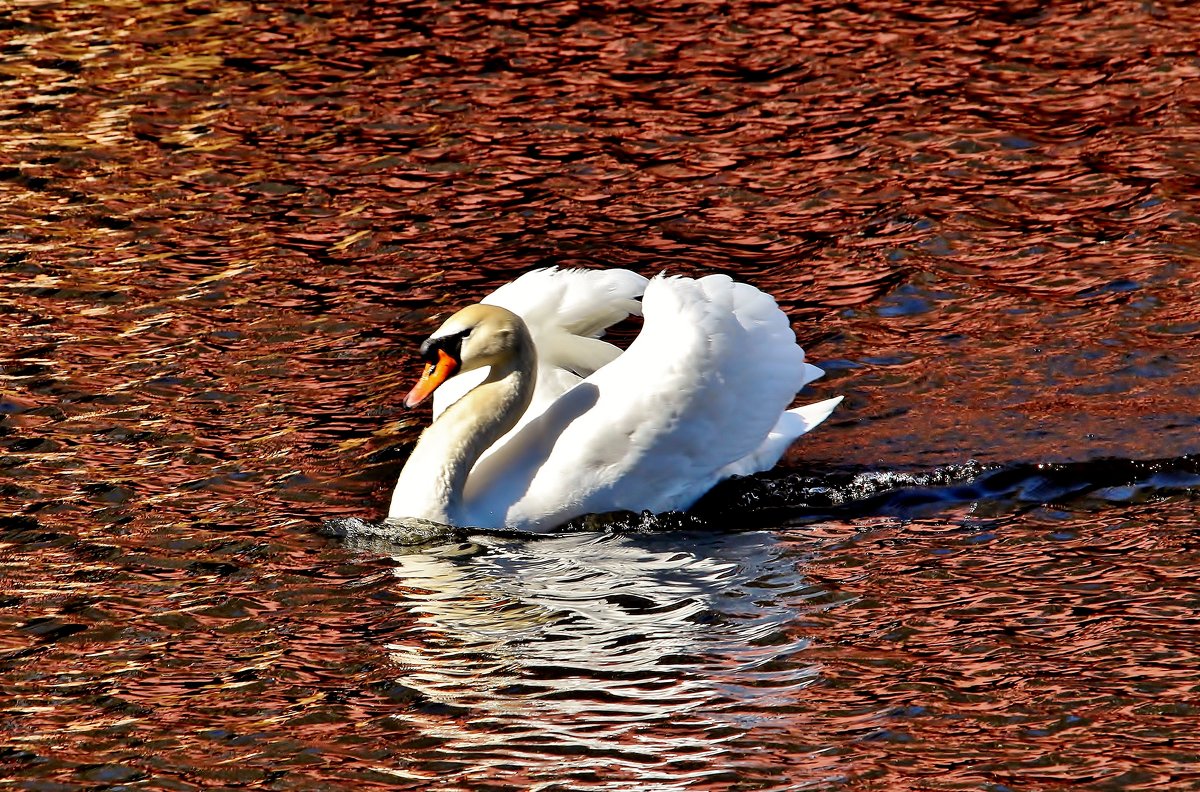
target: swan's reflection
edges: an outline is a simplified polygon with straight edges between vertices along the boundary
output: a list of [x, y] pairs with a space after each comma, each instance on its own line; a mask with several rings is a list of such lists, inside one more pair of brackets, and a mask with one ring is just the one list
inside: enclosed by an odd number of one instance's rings
[[692, 761], [709, 765], [727, 741], [756, 726], [769, 727], [777, 712], [815, 678], [816, 668], [801, 661], [806, 642], [789, 629], [799, 608], [822, 592], [805, 583], [797, 570], [800, 553], [768, 532], [719, 535], [644, 535], [572, 534], [530, 541], [482, 536], [472, 543], [396, 557], [396, 575], [405, 594], [403, 605], [416, 616], [415, 626], [388, 648], [403, 672], [396, 680], [444, 707], [440, 718], [426, 708], [399, 716], [441, 741], [437, 752], [468, 760], [477, 771], [488, 766], [568, 754], [573, 771], [594, 761], [635, 771], [642, 788], [683, 789], [697, 782]]

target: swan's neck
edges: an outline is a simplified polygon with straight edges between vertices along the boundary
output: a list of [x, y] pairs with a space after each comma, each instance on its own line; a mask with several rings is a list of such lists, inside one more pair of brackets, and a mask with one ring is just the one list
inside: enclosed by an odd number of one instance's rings
[[517, 349], [508, 364], [493, 365], [486, 379], [449, 407], [423, 432], [400, 474], [391, 502], [389, 518], [416, 517], [453, 525], [463, 525], [463, 493], [469, 473], [477, 460], [491, 445], [514, 427], [530, 403], [536, 376], [536, 354], [528, 334], [522, 334]]

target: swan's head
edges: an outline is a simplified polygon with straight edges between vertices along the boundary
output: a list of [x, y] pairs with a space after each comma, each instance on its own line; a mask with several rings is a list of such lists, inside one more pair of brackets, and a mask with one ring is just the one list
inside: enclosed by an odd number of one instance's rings
[[523, 321], [514, 313], [498, 306], [475, 304], [462, 309], [453, 315], [421, 345], [420, 351], [427, 365], [420, 379], [404, 400], [405, 405], [411, 408], [423, 402], [446, 380], [458, 373], [487, 366], [500, 367], [511, 362], [521, 347], [521, 340], [527, 333]]

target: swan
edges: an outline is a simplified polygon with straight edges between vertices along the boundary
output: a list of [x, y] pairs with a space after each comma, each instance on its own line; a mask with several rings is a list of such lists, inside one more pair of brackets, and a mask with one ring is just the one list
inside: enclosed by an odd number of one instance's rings
[[[403, 402], [411, 409], [434, 396], [434, 421], [420, 436], [398, 479], [389, 508], [390, 519], [416, 518], [457, 526], [544, 532], [584, 514], [626, 510], [659, 512], [688, 509], [720, 479], [771, 469], [793, 441], [826, 419], [842, 397], [786, 410], [800, 388], [824, 373], [807, 362], [786, 317], [771, 296], [722, 274], [696, 278], [660, 275], [650, 280], [626, 270], [550, 270], [532, 271], [450, 316], [420, 347], [425, 371]], [[600, 338], [609, 326], [638, 312], [644, 317], [643, 329], [624, 352]]]

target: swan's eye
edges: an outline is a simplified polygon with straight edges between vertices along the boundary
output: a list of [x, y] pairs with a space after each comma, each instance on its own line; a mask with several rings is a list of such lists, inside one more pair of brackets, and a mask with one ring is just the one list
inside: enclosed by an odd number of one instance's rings
[[434, 363], [438, 362], [438, 351], [443, 350], [456, 360], [461, 360], [461, 345], [464, 338], [468, 336], [473, 328], [470, 328], [459, 332], [428, 339], [422, 344], [420, 351], [422, 358], [428, 362]]

